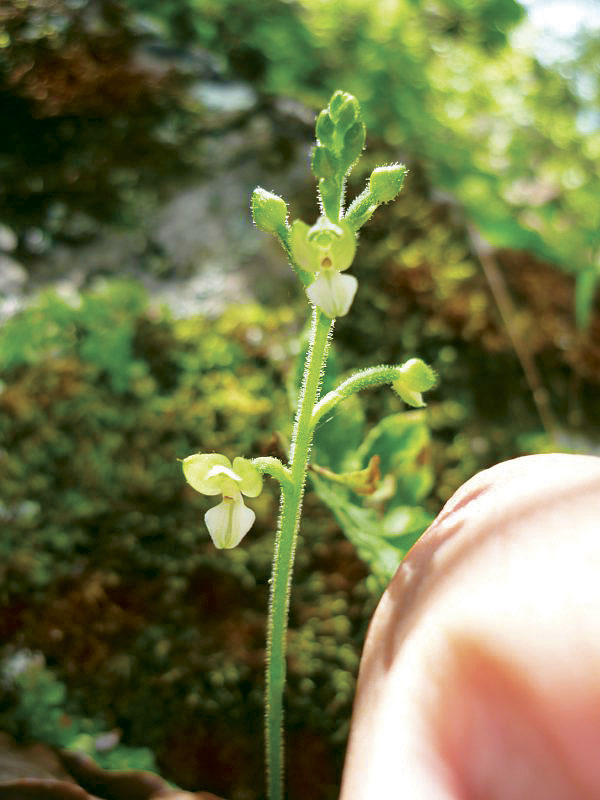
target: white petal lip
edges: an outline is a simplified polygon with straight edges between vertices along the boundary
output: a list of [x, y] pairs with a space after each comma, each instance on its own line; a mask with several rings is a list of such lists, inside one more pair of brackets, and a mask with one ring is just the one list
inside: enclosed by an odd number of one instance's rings
[[341, 274], [334, 270], [325, 270], [320, 273], [315, 281], [307, 288], [306, 292], [310, 301], [324, 312], [328, 316], [332, 318], [346, 315], [351, 307], [358, 285], [358, 281], [354, 276]]
[[207, 511], [205, 515], [205, 521], [214, 545], [219, 549], [231, 549], [238, 545], [253, 525], [255, 518], [255, 513], [244, 505], [240, 495], [236, 498], [225, 498], [221, 503]]

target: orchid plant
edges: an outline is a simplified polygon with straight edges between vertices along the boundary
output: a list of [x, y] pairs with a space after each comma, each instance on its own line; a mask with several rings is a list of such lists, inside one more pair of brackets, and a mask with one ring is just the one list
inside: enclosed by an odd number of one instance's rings
[[[298, 219], [289, 224], [287, 203], [280, 197], [259, 187], [254, 191], [251, 205], [254, 222], [260, 230], [276, 236], [302, 285], [311, 308], [311, 332], [287, 465], [275, 457], [234, 458], [233, 463], [222, 454], [193, 454], [183, 460], [184, 477], [193, 488], [208, 496], [222, 496], [222, 501], [207, 512], [204, 519], [216, 548], [235, 548], [253, 526], [254, 512], [244, 504], [243, 496], [253, 498], [260, 494], [265, 473], [280, 482], [282, 497], [275, 543], [268, 622], [266, 681], [265, 691], [268, 800], [281, 800], [284, 796], [283, 756], [283, 693], [286, 677], [286, 642], [292, 573], [312, 441], [317, 423], [341, 402], [358, 391], [389, 384], [408, 406], [423, 407], [422, 393], [433, 387], [436, 380], [433, 370], [417, 357], [401, 365], [379, 366], [357, 372], [323, 397], [318, 394], [336, 317], [349, 313], [359, 285], [356, 277], [346, 274], [355, 257], [358, 231], [380, 205], [395, 199], [402, 187], [406, 169], [401, 163], [378, 167], [371, 174], [364, 191], [344, 209], [345, 180], [358, 159], [365, 144], [366, 132], [357, 100], [349, 94], [338, 90], [316, 120], [316, 144], [312, 152], [311, 166], [317, 181], [321, 214], [312, 226]], [[375, 462], [366, 470], [339, 475], [323, 470], [318, 473], [361, 492], [361, 481], [371, 483], [378, 477]]]

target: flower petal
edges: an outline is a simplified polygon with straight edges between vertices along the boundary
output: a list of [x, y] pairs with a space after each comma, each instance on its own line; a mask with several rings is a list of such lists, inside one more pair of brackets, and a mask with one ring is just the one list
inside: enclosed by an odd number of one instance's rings
[[221, 503], [207, 511], [205, 515], [205, 520], [209, 533], [214, 544], [219, 549], [230, 549], [238, 545], [253, 525], [255, 518], [254, 512], [245, 506], [239, 494], [236, 498], [225, 497]]
[[190, 485], [197, 491], [206, 495], [213, 495], [222, 494], [223, 491], [219, 484], [220, 474], [210, 474], [215, 467], [223, 467], [231, 470], [231, 463], [228, 458], [220, 454], [213, 453], [211, 454], [194, 454], [184, 459], [182, 463], [185, 478]]
[[339, 271], [346, 270], [353, 262], [356, 250], [356, 238], [354, 233], [348, 224], [344, 221], [340, 221], [339, 225], [342, 230], [342, 236], [333, 239], [331, 247], [331, 258], [334, 268]]
[[319, 253], [318, 248], [308, 242], [309, 226], [301, 220], [296, 220], [291, 224], [290, 241], [290, 246], [293, 257], [298, 264], [305, 270], [311, 272], [316, 272], [320, 269]]
[[217, 465], [210, 469], [205, 479], [210, 482], [211, 486], [218, 487], [221, 494], [233, 496], [239, 494], [242, 477], [229, 467]]
[[239, 488], [243, 494], [249, 497], [257, 497], [262, 491], [262, 475], [252, 463], [250, 460], [240, 457], [236, 457], [233, 462], [233, 469], [241, 479], [238, 482]]
[[353, 301], [359, 283], [354, 276], [341, 274], [333, 270], [325, 270], [320, 273], [315, 281], [306, 290], [309, 300], [331, 318], [347, 314]]

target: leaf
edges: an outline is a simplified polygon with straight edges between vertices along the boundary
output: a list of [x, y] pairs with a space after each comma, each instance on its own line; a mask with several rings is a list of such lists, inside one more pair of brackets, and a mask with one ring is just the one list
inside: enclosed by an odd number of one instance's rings
[[359, 556], [369, 567], [374, 574], [385, 582], [389, 582], [397, 569], [406, 551], [396, 543], [385, 538], [383, 523], [374, 510], [363, 507], [352, 501], [350, 493], [342, 487], [319, 478], [312, 474], [311, 479], [317, 495], [332, 511], [347, 538], [353, 543]]
[[380, 468], [382, 476], [392, 473], [396, 482], [396, 492], [390, 505], [416, 505], [428, 494], [433, 484], [433, 474], [428, 462], [428, 454], [430, 439], [423, 412], [418, 411], [390, 415], [381, 420], [370, 432], [357, 452], [357, 456], [361, 464], [367, 463], [373, 455], [379, 455], [381, 462]]

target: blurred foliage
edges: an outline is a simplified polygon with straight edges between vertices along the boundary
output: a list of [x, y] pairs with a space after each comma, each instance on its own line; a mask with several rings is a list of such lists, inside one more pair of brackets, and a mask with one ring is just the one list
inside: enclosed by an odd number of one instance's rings
[[2, 677], [5, 691], [0, 710], [0, 725], [4, 731], [24, 741], [40, 741], [57, 748], [70, 749], [87, 754], [100, 766], [106, 769], [136, 769], [149, 770], [156, 769], [152, 752], [145, 748], [132, 748], [122, 745], [118, 731], [108, 731], [100, 721], [70, 714], [66, 687], [45, 665], [43, 657], [20, 651], [4, 662]]

